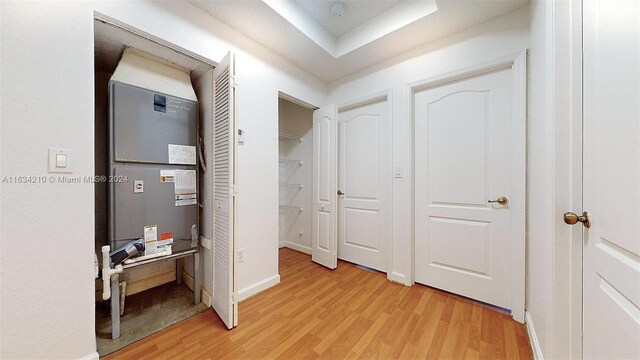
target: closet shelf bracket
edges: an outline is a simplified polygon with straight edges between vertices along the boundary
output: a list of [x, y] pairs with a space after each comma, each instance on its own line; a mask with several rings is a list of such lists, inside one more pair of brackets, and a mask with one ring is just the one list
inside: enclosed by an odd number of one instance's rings
[[303, 141], [303, 138], [293, 135], [286, 133], [281, 133], [283, 132], [279, 133], [279, 140], [286, 141], [296, 141], [300, 143]]
[[292, 213], [296, 212], [300, 214], [303, 210], [303, 207], [293, 206], [284, 205], [280, 205], [279, 208], [279, 212], [282, 213]]
[[303, 165], [303, 161], [302, 160], [284, 159], [280, 159], [279, 162], [280, 164], [285, 165], [293, 165], [298, 164], [296, 165], [301, 166]]

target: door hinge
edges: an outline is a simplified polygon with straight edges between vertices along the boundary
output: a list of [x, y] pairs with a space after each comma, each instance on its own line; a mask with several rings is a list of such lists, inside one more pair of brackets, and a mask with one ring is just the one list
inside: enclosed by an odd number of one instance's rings
[[232, 197], [234, 197], [238, 195], [238, 186], [234, 184], [229, 186], [229, 195]]
[[237, 88], [239, 86], [237, 80], [236, 76], [230, 76], [229, 79], [229, 86], [234, 87], [232, 88]]
[[237, 302], [237, 295], [234, 291], [232, 294], [231, 292], [230, 299], [232, 304]]

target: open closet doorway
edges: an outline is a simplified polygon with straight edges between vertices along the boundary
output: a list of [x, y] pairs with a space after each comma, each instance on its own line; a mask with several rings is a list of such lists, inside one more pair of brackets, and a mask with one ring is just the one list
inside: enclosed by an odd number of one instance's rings
[[279, 230], [278, 245], [280, 249], [287, 248], [307, 254], [311, 254], [312, 213], [311, 209], [313, 149], [313, 107], [284, 94], [280, 94], [278, 100], [279, 130]]

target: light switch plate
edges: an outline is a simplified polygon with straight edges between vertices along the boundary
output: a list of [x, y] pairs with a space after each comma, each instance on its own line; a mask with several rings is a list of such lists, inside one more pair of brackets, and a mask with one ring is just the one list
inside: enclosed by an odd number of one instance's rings
[[243, 145], [245, 141], [245, 134], [243, 129], [237, 129], [238, 135], [237, 140], [239, 145]]
[[72, 173], [74, 168], [74, 151], [69, 149], [49, 148], [48, 153], [48, 171], [51, 173]]
[[402, 167], [394, 167], [394, 177], [397, 178], [402, 178], [403, 176], [403, 171]]
[[65, 154], [56, 154], [56, 167], [59, 168], [66, 168], [67, 166], [67, 155]]

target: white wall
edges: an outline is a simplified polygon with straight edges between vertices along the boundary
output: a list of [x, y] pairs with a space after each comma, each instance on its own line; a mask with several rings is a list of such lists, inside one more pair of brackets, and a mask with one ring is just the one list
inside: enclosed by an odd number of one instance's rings
[[392, 116], [393, 166], [404, 168], [404, 178], [393, 178], [393, 226], [392, 263], [388, 275], [390, 279], [409, 285], [413, 280], [413, 251], [412, 234], [413, 203], [412, 182], [413, 176], [412, 161], [412, 125], [408, 107], [408, 84], [434, 77], [526, 50], [529, 45], [529, 7], [517, 11], [442, 39], [385, 62], [359, 74], [354, 75], [330, 85], [329, 102], [338, 105], [361, 99], [369, 94], [376, 94], [388, 90], [392, 90]]
[[[237, 51], [238, 89], [238, 125], [246, 130], [246, 143], [239, 148], [238, 246], [245, 249], [245, 262], [238, 266], [239, 288], [247, 291], [252, 285], [277, 276], [278, 196], [278, 90], [312, 104], [325, 104], [325, 84], [194, 7], [181, 2], [17, 2], [1, 1], [0, 5], [1, 23], [1, 103], [0, 166], [1, 176], [34, 175], [47, 176], [47, 150], [50, 146], [75, 149], [75, 175], [94, 175], [93, 140], [93, 12], [97, 11], [218, 62], [230, 48]], [[94, 242], [94, 184], [1, 184], [0, 225], [0, 358], [79, 358], [95, 355], [93, 262]]]
[[303, 166], [280, 166], [281, 182], [292, 184], [303, 184], [303, 189], [288, 188], [280, 193], [280, 205], [302, 206], [303, 210], [301, 214], [296, 213], [280, 214], [280, 232], [281, 245], [309, 253], [311, 253], [312, 202], [313, 126], [313, 110], [304, 107], [287, 100], [279, 99], [280, 131], [302, 138], [303, 142], [291, 141], [280, 141], [280, 154], [282, 158], [299, 160], [303, 161]]
[[[94, 250], [94, 184], [4, 184], [0, 188], [0, 209], [2, 222], [0, 228], [0, 358], [81, 358], [95, 352], [93, 256]], [[79, 16], [78, 6], [71, 3], [1, 3], [1, 57], [0, 84], [1, 98], [0, 133], [2, 158], [0, 165], [1, 176], [47, 176], [47, 147], [75, 148], [74, 175], [92, 175], [94, 170], [93, 143], [93, 38], [91, 12], [84, 11], [85, 16]]]

